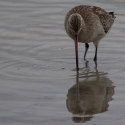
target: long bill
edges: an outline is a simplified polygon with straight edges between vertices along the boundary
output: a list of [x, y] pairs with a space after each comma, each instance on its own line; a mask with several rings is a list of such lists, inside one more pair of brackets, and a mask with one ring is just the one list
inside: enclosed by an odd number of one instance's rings
[[78, 35], [75, 35], [75, 42], [74, 40], [75, 45], [75, 49], [76, 61], [76, 70], [79, 71], [78, 56]]

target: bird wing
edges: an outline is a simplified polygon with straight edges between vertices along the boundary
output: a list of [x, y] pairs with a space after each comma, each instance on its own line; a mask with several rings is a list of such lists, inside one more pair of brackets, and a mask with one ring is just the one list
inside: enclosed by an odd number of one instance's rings
[[71, 9], [67, 14], [65, 20], [65, 26], [66, 28], [66, 24], [68, 19], [70, 15], [74, 13], [78, 13], [84, 18], [86, 23], [88, 23], [88, 21], [91, 22], [93, 21], [89, 20], [90, 18], [87, 17], [92, 15], [89, 13], [92, 13], [99, 17], [101, 23], [106, 34], [108, 31], [109, 31], [114, 22], [115, 17], [113, 13], [111, 12], [107, 12], [103, 9], [99, 7], [93, 6], [84, 5], [80, 5], [78, 6], [77, 6]]
[[106, 33], [109, 31], [114, 22], [115, 17], [113, 12], [109, 12], [109, 13], [104, 10], [104, 9], [94, 6], [90, 7], [92, 8], [93, 13], [97, 15], [99, 18], [105, 32]]

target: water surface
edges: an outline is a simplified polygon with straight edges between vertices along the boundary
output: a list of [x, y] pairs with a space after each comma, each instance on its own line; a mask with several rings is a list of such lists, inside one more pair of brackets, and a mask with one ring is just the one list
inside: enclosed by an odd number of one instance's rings
[[75, 58], [73, 41], [68, 37], [64, 29], [64, 19], [67, 12], [73, 7], [80, 4], [100, 6], [101, 7], [108, 11], [114, 11], [118, 14], [125, 14], [125, 1], [123, 0], [79, 0], [45, 0], [0, 0], [0, 124], [5, 125], [62, 125], [66, 124], [70, 125], [82, 122], [86, 125], [112, 125], [125, 124], [125, 85], [125, 35], [125, 16], [116, 15], [117, 17], [111, 31], [99, 44], [98, 57], [98, 66], [96, 69], [93, 60], [95, 48], [91, 42], [87, 55], [88, 65], [83, 60], [84, 44], [79, 44], [79, 59], [80, 69], [79, 74], [76, 74], [75, 67]]

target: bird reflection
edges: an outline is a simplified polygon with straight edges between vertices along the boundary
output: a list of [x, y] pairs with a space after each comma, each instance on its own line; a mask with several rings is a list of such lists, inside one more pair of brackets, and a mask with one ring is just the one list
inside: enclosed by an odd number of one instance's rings
[[68, 111], [72, 113], [73, 115], [72, 119], [75, 123], [79, 123], [84, 122], [91, 120], [92, 119], [94, 114], [105, 112], [107, 111], [109, 106], [108, 102], [114, 99], [112, 97], [114, 94], [114, 89], [113, 82], [107, 77], [108, 73], [100, 72], [96, 69], [93, 71], [86, 65], [85, 69], [84, 67], [82, 71], [83, 72], [78, 73], [77, 71], [76, 80], [76, 84], [71, 87], [68, 91], [67, 97], [66, 104]]

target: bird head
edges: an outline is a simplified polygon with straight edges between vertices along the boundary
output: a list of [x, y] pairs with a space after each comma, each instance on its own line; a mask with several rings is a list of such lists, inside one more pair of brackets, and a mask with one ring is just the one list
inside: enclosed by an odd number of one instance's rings
[[74, 36], [79, 34], [82, 28], [83, 24], [82, 21], [83, 23], [83, 19], [81, 15], [77, 13], [73, 13], [75, 14], [71, 14], [68, 20], [68, 25], [70, 30]]

